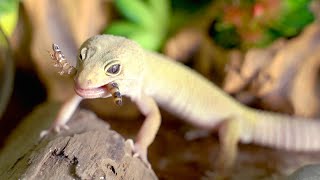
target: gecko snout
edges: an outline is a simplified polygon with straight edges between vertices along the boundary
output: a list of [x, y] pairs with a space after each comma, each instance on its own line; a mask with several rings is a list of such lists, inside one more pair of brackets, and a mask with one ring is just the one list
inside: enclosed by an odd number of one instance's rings
[[82, 79], [78, 74], [76, 77], [75, 75], [74, 82], [75, 80], [75, 85], [77, 88], [86, 89], [91, 88], [89, 87], [93, 84], [91, 79]]

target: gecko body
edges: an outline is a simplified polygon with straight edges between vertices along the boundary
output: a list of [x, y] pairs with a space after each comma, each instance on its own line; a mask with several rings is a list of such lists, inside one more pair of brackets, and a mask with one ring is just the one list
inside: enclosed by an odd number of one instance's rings
[[232, 165], [236, 156], [238, 142], [252, 143], [289, 150], [306, 151], [320, 150], [320, 141], [316, 138], [320, 136], [320, 122], [294, 118], [289, 116], [255, 110], [242, 105], [209, 81], [193, 70], [162, 55], [144, 50], [137, 43], [122, 37], [107, 35], [97, 35], [84, 42], [80, 48], [75, 79], [75, 90], [78, 95], [73, 97], [63, 105], [52, 127], [58, 130], [65, 125], [82, 99], [87, 98], [106, 98], [112, 96], [108, 90], [107, 85], [111, 83], [116, 83], [121, 94], [128, 97], [136, 103], [141, 112], [146, 118], [135, 140], [134, 151], [143, 160], [147, 163], [147, 148], [153, 141], [161, 123], [161, 117], [158, 106], [178, 116], [182, 119], [196, 126], [210, 130], [218, 130], [221, 146], [221, 153], [218, 161], [227, 167]]

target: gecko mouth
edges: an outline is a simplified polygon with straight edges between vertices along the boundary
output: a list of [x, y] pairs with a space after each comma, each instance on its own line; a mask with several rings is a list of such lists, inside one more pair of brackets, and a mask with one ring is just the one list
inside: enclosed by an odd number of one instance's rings
[[110, 94], [107, 89], [106, 85], [98, 87], [95, 88], [85, 89], [84, 89], [77, 86], [75, 86], [75, 89], [74, 87], [76, 93], [80, 96], [84, 98], [101, 98], [110, 96]]

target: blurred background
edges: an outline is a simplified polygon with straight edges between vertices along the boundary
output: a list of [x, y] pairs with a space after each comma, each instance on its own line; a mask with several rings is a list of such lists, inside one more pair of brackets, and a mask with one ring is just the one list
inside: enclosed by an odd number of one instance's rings
[[[57, 43], [71, 65], [76, 65], [78, 47], [89, 37], [98, 34], [113, 34], [127, 37], [137, 42], [146, 49], [162, 53], [194, 69], [218, 85], [225, 91], [244, 104], [255, 108], [312, 118], [320, 118], [320, 81], [319, 77], [320, 59], [320, 28], [319, 24], [320, 2], [316, 0], [58, 0], [54, 1], [46, 0], [0, 0], [0, 142], [3, 147], [6, 138], [15, 127], [35, 108], [45, 102], [53, 102], [62, 103], [74, 94], [72, 77], [59, 75], [53, 66], [50, 54], [52, 43]], [[163, 125], [150, 149], [149, 158], [154, 169], [160, 179], [175, 179], [180, 178], [189, 179], [209, 178], [214, 176], [213, 167], [219, 146], [216, 135], [201, 131], [193, 128], [163, 111]], [[250, 145], [241, 145], [234, 176], [250, 179], [268, 179], [272, 177], [281, 177], [303, 164], [320, 161], [320, 157], [308, 154], [288, 153]], [[143, 120], [142, 116], [134, 105], [126, 99], [123, 107], [116, 107], [110, 99], [84, 100], [80, 107], [92, 110], [109, 123], [111, 127], [126, 137], [134, 137]]]

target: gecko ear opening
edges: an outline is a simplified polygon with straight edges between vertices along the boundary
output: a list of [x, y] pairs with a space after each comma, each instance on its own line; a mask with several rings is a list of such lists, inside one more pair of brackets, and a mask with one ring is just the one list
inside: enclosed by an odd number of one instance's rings
[[108, 62], [105, 66], [104, 69], [105, 73], [110, 76], [115, 76], [119, 74], [120, 74], [121, 70], [121, 66], [120, 62], [115, 60], [115, 61]]

